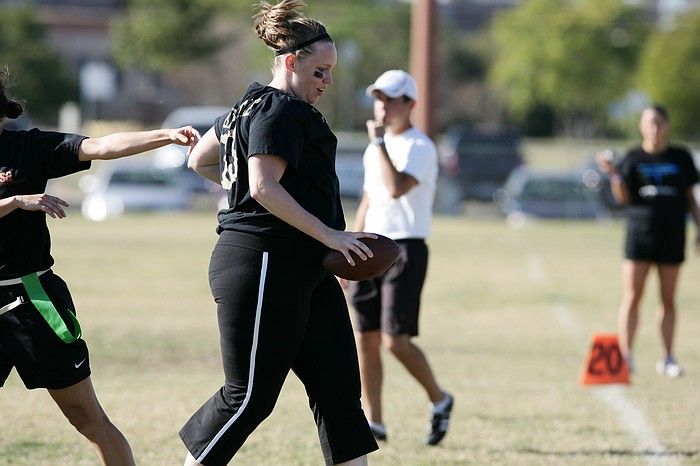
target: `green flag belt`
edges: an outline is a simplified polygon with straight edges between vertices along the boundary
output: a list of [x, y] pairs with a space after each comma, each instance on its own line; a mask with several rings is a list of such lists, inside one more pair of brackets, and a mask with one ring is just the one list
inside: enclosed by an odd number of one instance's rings
[[39, 280], [37, 273], [31, 273], [20, 278], [32, 303], [60, 339], [66, 343], [71, 343], [77, 340], [81, 335], [81, 328], [79, 323], [73, 312], [69, 309], [67, 313], [72, 323], [74, 329], [74, 333], [69, 330], [65, 322], [54, 305], [49, 298]]

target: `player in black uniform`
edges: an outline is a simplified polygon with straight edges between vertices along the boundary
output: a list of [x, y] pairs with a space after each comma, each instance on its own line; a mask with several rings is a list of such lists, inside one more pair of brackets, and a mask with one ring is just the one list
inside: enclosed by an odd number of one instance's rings
[[[692, 191], [693, 185], [698, 182], [698, 173], [691, 156], [685, 148], [668, 145], [668, 113], [662, 106], [653, 106], [643, 111], [640, 121], [640, 129], [643, 139], [641, 147], [630, 150], [617, 165], [600, 153], [597, 157], [599, 166], [609, 174], [613, 193], [619, 203], [626, 205], [627, 227], [623, 268], [623, 299], [620, 306], [618, 326], [621, 351], [632, 369], [631, 351], [638, 322], [638, 310], [646, 278], [653, 264], [657, 267], [660, 284], [661, 308], [659, 314], [659, 326], [664, 348], [664, 357], [657, 365], [657, 372], [670, 377], [679, 377], [683, 371], [674, 358], [673, 341], [676, 320], [675, 293], [681, 264], [684, 260], [686, 220], [689, 211], [700, 231], [700, 212]], [[699, 244], [700, 235], [696, 240], [696, 248]]]
[[[64, 281], [51, 271], [54, 261], [50, 253], [50, 240], [46, 217], [63, 218], [67, 204], [62, 199], [44, 193], [48, 180], [90, 168], [91, 160], [120, 158], [159, 147], [173, 142], [183, 145], [194, 144], [199, 137], [192, 128], [114, 134], [99, 138], [89, 139], [83, 136], [38, 130], [22, 131], [4, 130], [0, 122], [0, 387], [14, 366], [28, 389], [45, 388], [71, 423], [94, 445], [103, 463], [107, 465], [133, 465], [134, 461], [129, 444], [119, 430], [111, 423], [97, 400], [90, 378], [90, 367], [87, 346], [81, 338], [81, 332], [70, 293]], [[5, 91], [7, 75], [6, 68], [0, 68], [0, 121], [17, 118], [23, 111], [21, 104], [7, 98]]]
[[364, 259], [372, 253], [359, 239], [376, 235], [343, 231], [345, 226], [334, 167], [337, 140], [321, 114], [314, 106], [332, 81], [331, 71], [336, 63], [336, 49], [322, 24], [295, 11], [305, 4], [301, 1], [286, 0], [276, 5], [261, 2], [254, 22], [258, 36], [275, 51], [272, 82], [267, 86], [253, 83], [229, 113], [220, 117], [193, 150], [188, 166], [227, 188], [229, 208], [219, 211], [218, 240], [210, 261], [209, 280], [217, 308], [225, 383], [191, 418], [179, 433], [189, 452], [185, 465], [220, 465], [228, 463], [252, 431], [271, 413], [290, 368], [305, 385], [326, 464], [366, 465], [366, 454], [377, 448], [360, 404], [360, 380], [356, 350], [345, 298], [337, 280], [322, 268], [322, 256], [329, 248], [341, 251], [350, 260], [349, 250]]

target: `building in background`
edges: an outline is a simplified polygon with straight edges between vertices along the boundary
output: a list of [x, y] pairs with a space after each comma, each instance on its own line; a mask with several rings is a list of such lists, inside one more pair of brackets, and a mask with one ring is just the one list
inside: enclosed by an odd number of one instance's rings
[[[47, 40], [63, 57], [81, 81], [81, 111], [83, 119], [126, 119], [154, 123], [160, 122], [170, 108], [164, 101], [173, 101], [172, 107], [180, 104], [174, 91], [162, 85], [161, 77], [145, 74], [134, 70], [122, 71], [114, 63], [111, 24], [126, 9], [126, 0], [0, 0], [0, 6], [33, 6], [37, 12], [39, 21], [45, 26]], [[89, 77], [100, 78], [89, 81]]]

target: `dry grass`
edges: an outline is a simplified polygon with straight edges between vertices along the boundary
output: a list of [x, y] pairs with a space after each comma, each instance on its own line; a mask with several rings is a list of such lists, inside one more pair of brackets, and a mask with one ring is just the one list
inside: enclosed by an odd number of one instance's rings
[[[620, 223], [532, 222], [515, 231], [499, 219], [440, 218], [431, 244], [431, 263], [418, 344], [424, 348], [442, 384], [457, 396], [452, 429], [441, 446], [430, 449], [422, 445], [427, 413], [426, 399], [416, 384], [394, 360], [386, 358], [385, 416], [391, 440], [369, 459], [373, 465], [539, 465], [543, 464], [618, 465], [657, 464], [658, 460], [700, 465], [700, 399], [695, 392], [700, 380], [700, 315], [696, 310], [700, 297], [700, 266], [694, 258], [685, 266], [678, 299], [681, 316], [677, 351], [689, 374], [676, 382], [658, 377], [652, 370], [660, 349], [653, 320], [657, 282], [650, 281], [636, 353], [638, 369], [633, 385], [625, 389], [626, 396], [641, 409], [667, 451], [665, 456], [654, 456], [630, 437], [618, 418], [588, 389], [576, 384], [591, 332], [614, 330], [619, 293], [619, 270], [622, 229]], [[70, 283], [91, 352], [94, 384], [106, 410], [132, 443], [138, 464], [181, 465], [185, 450], [176, 435], [183, 422], [222, 383], [215, 316], [206, 278], [208, 257], [215, 238], [213, 214], [130, 216], [100, 224], [87, 223], [74, 212], [68, 220], [51, 222], [58, 273]], [[0, 395], [0, 465], [96, 465], [92, 450], [64, 420], [44, 391], [26, 391], [14, 373]], [[292, 375], [285, 385], [275, 412], [250, 438], [236, 459], [240, 465], [322, 465], [313, 423], [301, 385]]]

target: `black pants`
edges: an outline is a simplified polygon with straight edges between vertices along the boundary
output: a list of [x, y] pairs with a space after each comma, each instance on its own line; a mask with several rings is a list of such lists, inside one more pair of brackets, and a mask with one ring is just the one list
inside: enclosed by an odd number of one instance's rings
[[305, 386], [318, 430], [319, 437], [326, 464], [331, 465], [358, 457], [377, 449], [360, 404], [360, 380], [356, 350], [344, 295], [334, 277], [322, 269], [317, 256], [291, 244], [265, 248], [241, 234], [223, 232], [212, 254], [209, 273], [211, 289], [216, 301], [225, 379], [225, 383], [192, 417], [181, 430], [180, 436], [195, 459], [205, 465], [227, 464], [249, 435], [272, 411], [288, 372], [291, 368]]

